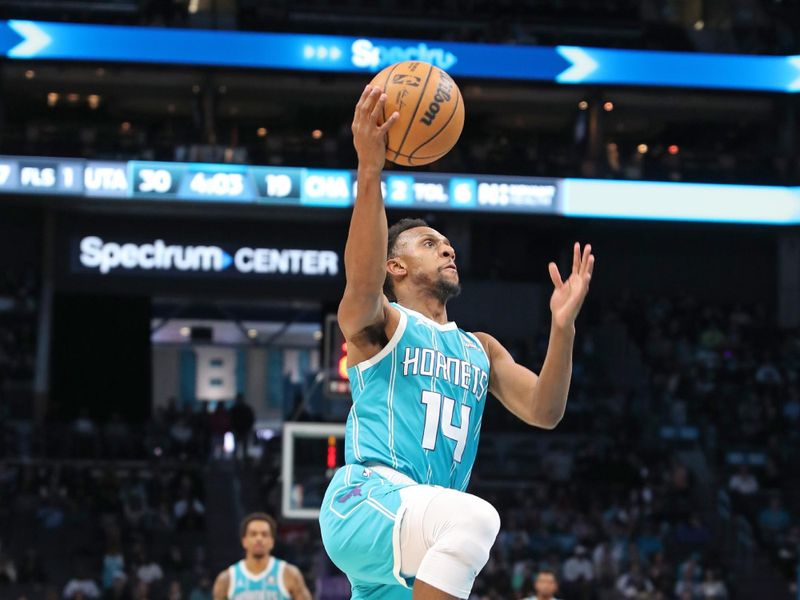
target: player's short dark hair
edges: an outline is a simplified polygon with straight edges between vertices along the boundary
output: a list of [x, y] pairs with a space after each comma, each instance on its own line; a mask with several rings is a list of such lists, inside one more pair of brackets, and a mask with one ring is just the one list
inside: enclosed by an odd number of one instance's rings
[[273, 517], [266, 513], [262, 512], [255, 512], [249, 514], [242, 519], [240, 526], [240, 538], [245, 538], [249, 524], [254, 521], [266, 521], [270, 526], [273, 538], [277, 536], [277, 522]]
[[[418, 227], [429, 227], [428, 223], [422, 219], [418, 219], [404, 218], [392, 225], [388, 230], [387, 259], [396, 256], [397, 245], [397, 241], [400, 235], [407, 230]], [[390, 301], [396, 302], [397, 300], [390, 275], [387, 273], [384, 285], [384, 293]]]
[[541, 575], [551, 575], [558, 584], [558, 578], [556, 573], [554, 570], [547, 568], [543, 568], [545, 569], [540, 569], [537, 574], [537, 578]]

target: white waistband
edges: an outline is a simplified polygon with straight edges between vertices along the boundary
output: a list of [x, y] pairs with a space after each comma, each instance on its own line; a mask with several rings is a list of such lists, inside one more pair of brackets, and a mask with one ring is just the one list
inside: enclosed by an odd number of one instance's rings
[[418, 484], [414, 480], [401, 472], [379, 463], [366, 463], [365, 466], [369, 468], [394, 484]]

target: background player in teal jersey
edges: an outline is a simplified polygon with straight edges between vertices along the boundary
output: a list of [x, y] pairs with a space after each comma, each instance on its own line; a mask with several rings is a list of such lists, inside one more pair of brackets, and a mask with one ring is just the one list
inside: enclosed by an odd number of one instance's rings
[[564, 415], [571, 374], [575, 321], [587, 293], [594, 264], [590, 246], [574, 245], [572, 271], [564, 282], [554, 262], [548, 266], [555, 289], [550, 300], [552, 318], [548, 352], [539, 375], [515, 363], [508, 351], [490, 334], [465, 332], [447, 319], [446, 302], [460, 291], [455, 251], [445, 237], [421, 220], [402, 220], [389, 230], [381, 193], [381, 172], [384, 165], [386, 133], [399, 116], [395, 112], [383, 123], [385, 93], [367, 86], [357, 104], [352, 128], [358, 159], [358, 188], [345, 251], [346, 287], [338, 312], [339, 324], [347, 341], [353, 405], [348, 418], [345, 444], [346, 464], [333, 475], [320, 510], [321, 537], [331, 559], [350, 578], [353, 600], [435, 600], [468, 597], [475, 577], [486, 562], [500, 526], [498, 512], [486, 502], [466, 492], [478, 442], [483, 408], [488, 390], [525, 423], [551, 430]]
[[214, 600], [311, 600], [311, 595], [298, 568], [284, 561], [272, 556], [277, 525], [272, 517], [264, 513], [252, 513], [244, 518], [240, 527], [241, 544], [245, 551], [245, 558], [219, 573], [214, 585], [213, 594]]

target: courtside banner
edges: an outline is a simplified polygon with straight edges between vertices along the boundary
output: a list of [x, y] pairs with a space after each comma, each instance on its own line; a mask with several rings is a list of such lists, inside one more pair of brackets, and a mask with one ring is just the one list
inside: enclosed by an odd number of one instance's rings
[[373, 73], [390, 64], [406, 60], [420, 60], [434, 64], [456, 77], [543, 81], [561, 84], [592, 84], [745, 90], [791, 93], [800, 91], [800, 56], [764, 56], [630, 50], [569, 46], [546, 47], [339, 36], [309, 34], [237, 32], [9, 20], [0, 22], [0, 56], [15, 60], [114, 62], [357, 73]]

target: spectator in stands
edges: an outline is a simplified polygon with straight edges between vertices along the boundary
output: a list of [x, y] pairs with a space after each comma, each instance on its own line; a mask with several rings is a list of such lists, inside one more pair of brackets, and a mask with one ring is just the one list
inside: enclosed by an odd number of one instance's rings
[[88, 574], [85, 565], [78, 563], [75, 569], [76, 573], [74, 577], [70, 579], [64, 588], [62, 595], [65, 600], [78, 600], [78, 598], [84, 598], [91, 599], [100, 597], [100, 590], [95, 582]]
[[594, 578], [594, 570], [592, 562], [588, 557], [587, 549], [581, 545], [577, 545], [574, 549], [573, 554], [565, 561], [562, 574], [564, 583], [565, 593], [568, 597], [584, 598], [589, 597]]
[[758, 481], [746, 464], [742, 464], [739, 468], [737, 473], [731, 476], [728, 486], [731, 493], [743, 496], [749, 496], [755, 494], [759, 489]]
[[205, 508], [203, 504], [190, 488], [183, 487], [180, 493], [179, 499], [174, 503], [173, 510], [175, 521], [179, 529], [188, 530], [196, 530], [202, 528], [204, 521]]
[[176, 420], [170, 427], [169, 432], [173, 448], [173, 454], [182, 458], [191, 455], [193, 450], [193, 430], [190, 423], [189, 415], [183, 413], [178, 416]]
[[698, 553], [692, 553], [687, 559], [687, 560], [680, 564], [678, 568], [678, 579], [684, 579], [684, 578], [688, 572], [690, 578], [697, 583], [699, 583], [702, 577], [702, 567], [700, 566]]
[[139, 581], [143, 582], [149, 586], [154, 583], [159, 582], [163, 579], [164, 575], [162, 568], [156, 561], [149, 558], [143, 548], [140, 548], [138, 552], [138, 559], [135, 568], [135, 573]]
[[121, 571], [114, 572], [115, 573], [110, 587], [104, 591], [103, 600], [130, 600], [131, 596], [127, 575]]
[[203, 573], [199, 578], [195, 586], [190, 593], [189, 600], [212, 600], [211, 580], [207, 573]]
[[140, 579], [136, 583], [133, 589], [132, 596], [132, 600], [154, 600], [154, 597], [151, 592], [151, 587], [149, 583]]
[[172, 580], [169, 585], [166, 597], [167, 600], [182, 600], [183, 596], [182, 590], [181, 586], [179, 582]]
[[250, 437], [252, 433], [253, 426], [255, 422], [255, 416], [253, 410], [246, 402], [242, 394], [237, 394], [235, 402], [230, 411], [230, 420], [235, 439], [235, 451], [237, 459], [241, 456], [242, 460], [246, 463]]
[[649, 520], [644, 523], [641, 533], [636, 540], [636, 542], [639, 553], [645, 560], [649, 560], [652, 555], [663, 551], [663, 544], [661, 538], [658, 534], [655, 523]]
[[654, 586], [659, 590], [664, 591], [672, 588], [671, 583], [673, 576], [673, 568], [671, 564], [667, 562], [664, 552], [658, 552], [653, 557], [647, 570], [648, 575]]
[[608, 587], [612, 587], [618, 576], [618, 564], [614, 557], [611, 545], [608, 540], [604, 540], [595, 547], [592, 555], [595, 578], [601, 586]]
[[214, 458], [219, 459], [224, 455], [224, 435], [231, 430], [230, 414], [224, 402], [218, 402], [214, 411], [209, 417], [212, 442], [212, 454]]
[[777, 535], [787, 527], [790, 523], [790, 514], [784, 509], [780, 496], [773, 496], [770, 500], [769, 505], [760, 512], [758, 516], [758, 524], [762, 535], [769, 541], [774, 541]]
[[107, 590], [113, 586], [115, 576], [120, 572], [124, 573], [125, 562], [117, 540], [112, 540], [109, 544], [103, 557], [102, 576], [102, 585], [104, 590]]
[[144, 499], [140, 493], [131, 493], [124, 502], [123, 509], [126, 522], [132, 529], [138, 529], [143, 526], [148, 515], [148, 510]]
[[652, 583], [643, 573], [639, 564], [632, 564], [627, 572], [623, 574], [617, 579], [616, 588], [623, 599], [637, 599], [643, 594], [649, 594], [654, 591], [654, 587]]
[[557, 577], [555, 571], [547, 569], [541, 569], [537, 575], [535, 582], [535, 595], [527, 597], [523, 600], [559, 600], [555, 596], [559, 588]]
[[708, 569], [705, 575], [705, 579], [699, 587], [699, 597], [703, 600], [727, 600], [728, 594], [725, 584], [717, 575], [716, 571], [712, 569]]
[[679, 523], [675, 529], [675, 542], [686, 549], [691, 550], [697, 550], [701, 551], [705, 549], [711, 541], [711, 533], [701, 519], [699, 515], [693, 513], [685, 520]]
[[695, 580], [692, 573], [688, 570], [684, 571], [682, 577], [677, 582], [675, 586], [674, 593], [677, 598], [682, 598], [687, 597], [693, 600], [694, 598], [698, 597], [700, 590], [700, 585]]
[[800, 393], [797, 386], [792, 385], [788, 387], [788, 398], [783, 407], [783, 417], [789, 427], [796, 426], [800, 421]]

